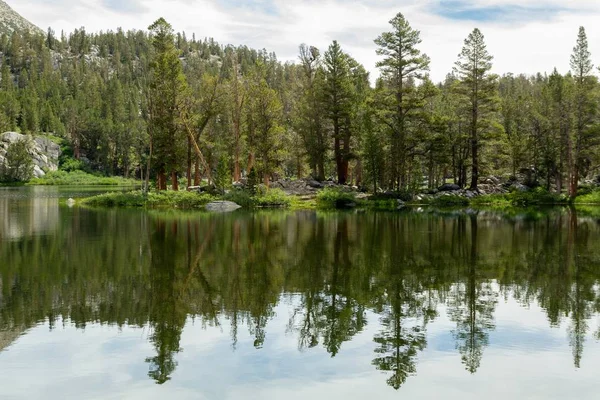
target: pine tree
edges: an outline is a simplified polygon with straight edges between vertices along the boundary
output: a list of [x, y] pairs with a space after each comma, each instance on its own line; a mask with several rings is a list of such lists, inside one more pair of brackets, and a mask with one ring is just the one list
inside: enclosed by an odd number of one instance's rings
[[352, 129], [350, 125], [351, 110], [353, 98], [351, 77], [350, 74], [349, 57], [342, 50], [337, 41], [334, 41], [330, 46], [324, 57], [325, 76], [326, 80], [324, 91], [324, 105], [327, 115], [333, 127], [334, 151], [338, 180], [339, 184], [346, 184], [348, 176], [348, 166], [350, 155], [350, 147], [351, 133]]
[[409, 79], [418, 80], [423, 78], [425, 73], [429, 70], [430, 59], [416, 47], [421, 43], [420, 32], [412, 28], [403, 15], [399, 12], [390, 22], [394, 31], [382, 33], [375, 41], [378, 47], [377, 55], [385, 57], [377, 63], [377, 67], [381, 69], [382, 75], [389, 88], [389, 95], [385, 106], [386, 110], [382, 117], [392, 132], [391, 149], [391, 183], [393, 188], [404, 189], [407, 183], [407, 161], [408, 155], [407, 143], [410, 114], [414, 109], [414, 105], [410, 104], [410, 98], [416, 86], [407, 84]]
[[570, 146], [573, 152], [572, 159], [569, 165], [569, 194], [572, 198], [576, 197], [580, 176], [585, 166], [587, 159], [585, 152], [589, 152], [592, 138], [595, 134], [590, 131], [590, 126], [594, 123], [597, 112], [598, 102], [594, 92], [594, 88], [597, 82], [596, 78], [592, 75], [593, 65], [591, 59], [591, 54], [588, 49], [588, 45], [587, 36], [584, 27], [580, 27], [576, 45], [573, 50], [570, 61], [571, 71], [575, 79], [575, 136], [573, 142]]
[[497, 76], [490, 73], [493, 57], [488, 53], [483, 36], [479, 29], [475, 28], [465, 41], [464, 46], [455, 67], [455, 71], [461, 81], [459, 92], [468, 99], [470, 116], [470, 146], [472, 162], [471, 169], [471, 190], [477, 190], [480, 170], [480, 165], [481, 133], [489, 128], [491, 115], [496, 109], [497, 87]]
[[173, 189], [178, 190], [177, 178], [182, 156], [182, 133], [179, 125], [182, 97], [187, 88], [186, 79], [183, 73], [179, 53], [174, 43], [174, 34], [171, 25], [161, 18], [149, 27], [152, 34], [152, 42], [154, 53], [151, 64], [152, 78], [150, 85], [150, 116], [149, 125], [153, 150], [153, 161], [158, 173], [158, 190], [166, 190], [166, 173], [171, 171]]

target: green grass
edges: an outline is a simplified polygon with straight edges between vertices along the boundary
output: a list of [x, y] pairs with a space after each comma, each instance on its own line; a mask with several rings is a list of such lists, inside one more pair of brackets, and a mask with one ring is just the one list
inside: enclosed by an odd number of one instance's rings
[[207, 194], [199, 194], [194, 192], [178, 191], [149, 192], [147, 197], [140, 191], [106, 193], [81, 200], [81, 204], [94, 207], [122, 207], [155, 209], [162, 208], [167, 208], [187, 210], [202, 209], [211, 201], [222, 200], [232, 201], [247, 209], [258, 208], [301, 208], [302, 202], [293, 196], [289, 196], [280, 190], [274, 188], [256, 196], [249, 196], [246, 192], [238, 191], [231, 192], [223, 196], [215, 196]]
[[310, 204], [304, 202], [297, 197], [286, 194], [285, 192], [279, 189], [267, 189], [253, 196], [251, 196], [248, 192], [240, 190], [234, 190], [222, 196], [223, 200], [231, 201], [236, 203], [244, 208], [250, 209], [255, 208], [291, 208], [295, 209], [302, 208], [310, 208]]
[[205, 194], [199, 194], [191, 192], [179, 191], [150, 192], [146, 198], [142, 191], [133, 191], [131, 192], [120, 192], [108, 193], [87, 198], [81, 201], [82, 204], [94, 207], [119, 207], [142, 208], [170, 208], [187, 210], [204, 208], [205, 205], [217, 199], [213, 196]]
[[575, 199], [575, 203], [578, 204], [587, 205], [600, 204], [600, 190], [596, 189], [585, 194], [579, 196]]
[[141, 184], [137, 180], [120, 177], [108, 177], [95, 175], [80, 171], [73, 171], [69, 172], [63, 171], [48, 172], [43, 178], [35, 178], [29, 181], [28, 185], [61, 186], [133, 186]]
[[317, 193], [316, 200], [317, 207], [323, 209], [338, 209], [347, 208], [352, 206], [352, 204], [356, 205], [357, 201], [355, 193], [344, 191], [340, 189], [334, 188], [325, 188]]
[[520, 192], [516, 191], [508, 194], [498, 195], [488, 195], [475, 198], [471, 200], [471, 205], [480, 206], [491, 206], [500, 208], [511, 207], [528, 207], [537, 206], [560, 205], [565, 205], [569, 204], [569, 200], [567, 196], [549, 192], [542, 188], [538, 188], [534, 190], [526, 192]]

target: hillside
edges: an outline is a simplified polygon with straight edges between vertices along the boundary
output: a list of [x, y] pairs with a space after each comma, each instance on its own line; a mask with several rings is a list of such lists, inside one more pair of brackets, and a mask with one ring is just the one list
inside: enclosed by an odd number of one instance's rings
[[8, 33], [17, 30], [21, 31], [26, 30], [34, 31], [42, 33], [43, 32], [40, 28], [33, 24], [16, 12], [4, 1], [0, 0], [0, 33]]

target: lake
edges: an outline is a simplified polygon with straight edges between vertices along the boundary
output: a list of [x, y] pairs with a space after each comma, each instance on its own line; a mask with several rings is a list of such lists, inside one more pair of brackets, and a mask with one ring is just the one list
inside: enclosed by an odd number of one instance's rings
[[394, 213], [356, 212], [240, 212], [224, 215], [133, 210], [95, 210], [66, 206], [63, 198], [90, 195], [88, 190], [62, 188], [0, 188], [0, 399], [366, 399], [598, 399], [597, 373], [600, 363], [600, 220], [580, 211], [561, 208], [520, 214], [516, 212], [407, 210]]

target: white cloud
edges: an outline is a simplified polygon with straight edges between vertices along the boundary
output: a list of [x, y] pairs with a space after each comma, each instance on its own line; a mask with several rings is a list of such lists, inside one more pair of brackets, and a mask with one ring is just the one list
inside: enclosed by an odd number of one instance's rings
[[[343, 47], [375, 74], [376, 55], [373, 41], [380, 33], [389, 29], [387, 21], [401, 10], [415, 28], [421, 30], [423, 42], [420, 48], [432, 58], [431, 73], [434, 80], [441, 80], [451, 70], [465, 38], [476, 25], [486, 35], [489, 51], [495, 56], [495, 73], [522, 73], [550, 72], [556, 65], [562, 73], [568, 71], [569, 56], [575, 41], [578, 27], [584, 25], [587, 29], [592, 54], [600, 57], [600, 30], [595, 23], [600, 13], [600, 3], [588, 1], [528, 0], [452, 0], [446, 1], [418, 0], [324, 0], [137, 0], [133, 1], [95, 0], [12, 0], [11, 6], [31, 21], [42, 27], [52, 26], [56, 31], [70, 31], [84, 25], [88, 31], [114, 29], [119, 26], [125, 29], [144, 29], [158, 17], [163, 16], [178, 30], [185, 30], [189, 37], [194, 32], [198, 38], [212, 37], [221, 43], [245, 44], [251, 47], [275, 51], [281, 60], [295, 60], [299, 43], [306, 43], [325, 49], [333, 39], [338, 39]], [[461, 7], [492, 8], [494, 17], [478, 21], [443, 17], [439, 10], [440, 4], [448, 4], [455, 9]]]

